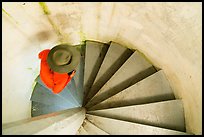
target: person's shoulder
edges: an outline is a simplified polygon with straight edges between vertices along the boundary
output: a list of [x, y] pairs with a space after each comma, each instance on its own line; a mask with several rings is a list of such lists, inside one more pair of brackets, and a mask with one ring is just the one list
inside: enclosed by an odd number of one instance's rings
[[38, 56], [41, 60], [43, 57], [47, 57], [49, 52], [50, 52], [50, 49], [46, 49], [42, 51], [38, 54]]

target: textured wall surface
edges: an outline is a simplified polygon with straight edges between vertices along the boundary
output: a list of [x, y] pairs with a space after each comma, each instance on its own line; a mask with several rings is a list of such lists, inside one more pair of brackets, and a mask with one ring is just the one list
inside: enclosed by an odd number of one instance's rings
[[202, 57], [202, 41], [201, 34], [202, 23], [201, 19], [202, 15], [202, 3], [109, 3], [61, 3], [36, 3], [26, 3], [20, 2], [18, 3], [3, 3], [2, 9], [3, 29], [3, 45], [2, 49], [3, 65], [3, 111], [3, 123], [14, 121], [30, 117], [30, 103], [29, 99], [32, 91], [33, 82], [39, 71], [39, 61], [37, 56], [40, 51], [46, 48], [50, 48], [59, 43], [63, 42], [67, 42], [71, 44], [79, 44], [85, 39], [91, 39], [106, 42], [111, 40], [125, 45], [130, 48], [137, 49], [141, 52], [157, 67], [163, 69], [174, 91], [177, 98], [181, 98], [183, 102], [185, 111], [186, 126], [187, 132], [197, 134], [202, 134], [202, 77]]

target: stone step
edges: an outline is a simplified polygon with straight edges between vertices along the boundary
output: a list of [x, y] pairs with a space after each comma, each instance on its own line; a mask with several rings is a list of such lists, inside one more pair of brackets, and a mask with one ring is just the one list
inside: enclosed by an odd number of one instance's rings
[[[37, 82], [35, 86], [30, 100], [33, 101], [48, 105], [54, 105], [63, 107], [68, 108], [78, 107], [78, 105], [74, 104], [73, 101], [68, 101], [70, 100], [61, 97], [57, 94], [55, 94], [51, 92], [47, 91], [49, 90], [45, 88], [45, 87], [38, 83]], [[67, 90], [66, 92], [68, 92]]]
[[32, 101], [31, 116], [32, 117], [34, 117], [42, 115], [51, 113], [67, 109], [68, 108], [54, 105], [46, 105], [38, 102]]
[[86, 96], [87, 93], [90, 89], [95, 79], [100, 67], [102, 63], [106, 53], [109, 47], [109, 45], [105, 43], [101, 43], [101, 42], [87, 40], [86, 43], [85, 57], [84, 78], [84, 95]]
[[78, 91], [76, 85], [74, 77], [71, 79], [71, 80], [62, 92], [59, 93], [59, 96], [73, 102], [75, 104], [80, 107], [82, 106], [82, 101], [79, 94], [80, 91]]
[[89, 121], [85, 119], [82, 125], [85, 130], [86, 130], [89, 135], [110, 135], [93, 124]]
[[82, 107], [84, 95], [84, 90], [83, 86], [84, 82], [84, 60], [85, 62], [84, 57], [81, 57], [79, 65], [76, 70], [76, 72], [73, 78], [74, 80], [75, 85], [76, 89], [77, 96], [79, 97], [79, 103]]
[[79, 99], [79, 103], [82, 107], [84, 95], [83, 83], [84, 85], [84, 73], [85, 57], [85, 44], [81, 44], [83, 45], [79, 45], [80, 53], [81, 53], [80, 62], [77, 68], [76, 67], [76, 72], [73, 78], [74, 80], [75, 85], [76, 89], [76, 93]]
[[86, 113], [86, 118], [91, 122], [95, 124], [98, 127], [106, 132], [111, 135], [188, 135], [187, 133], [174, 130], [167, 129], [163, 128], [157, 127], [141, 124], [125, 121], [109, 118], [103, 117], [87, 114]]
[[88, 109], [89, 110], [95, 110], [108, 108], [112, 108], [116, 107], [134, 105], [162, 101], [175, 99], [174, 94], [169, 84], [168, 80], [167, 80], [163, 71], [164, 70], [161, 70], [157, 72], [148, 77], [133, 85], [115, 95], [103, 101]]
[[31, 118], [18, 121], [5, 124], [2, 125], [2, 134], [5, 135], [39, 135], [39, 134], [43, 135], [62, 134], [75, 134], [76, 132], [79, 128], [81, 124], [82, 124], [85, 117], [85, 109], [83, 108], [75, 108], [71, 109], [65, 110], [58, 112], [52, 113]]
[[159, 127], [175, 130], [181, 131], [185, 132], [184, 114], [183, 110], [182, 101], [180, 100], [172, 100], [168, 101], [165, 101], [140, 105], [135, 105], [131, 106], [121, 107], [106, 109], [91, 111], [86, 112], [89, 114], [105, 117], [121, 120], [126, 121], [137, 123]]
[[86, 98], [86, 102], [90, 100], [104, 84], [110, 79], [113, 75], [124, 63], [128, 58], [132, 55], [133, 51], [114, 42], [111, 42], [110, 46], [108, 50], [102, 63], [98, 73], [92, 86], [91, 89], [88, 94]]
[[89, 108], [101, 102], [114, 95], [123, 90], [136, 83], [152, 74], [156, 72], [155, 68], [139, 53], [136, 50], [128, 59], [118, 70], [106, 83], [85, 106], [87, 108]]

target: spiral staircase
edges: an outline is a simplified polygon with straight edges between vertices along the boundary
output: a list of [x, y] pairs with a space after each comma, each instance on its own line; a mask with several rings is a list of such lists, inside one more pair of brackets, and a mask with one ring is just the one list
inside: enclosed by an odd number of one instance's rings
[[[79, 49], [81, 53], [81, 60], [76, 70], [76, 74], [69, 84], [65, 87], [63, 91], [58, 94], [54, 94], [44, 85], [39, 76], [35, 79], [36, 83], [32, 93], [31, 99], [32, 103], [31, 114], [32, 118], [9, 123], [3, 125], [3, 134], [63, 134], [90, 135], [111, 135], [132, 134], [167, 135], [189, 135], [186, 131], [183, 105], [181, 100], [175, 98], [174, 93], [167, 79], [163, 70], [156, 68], [147, 60], [145, 56], [138, 51], [130, 49], [118, 43], [112, 41], [108, 43], [103, 43], [98, 41], [86, 40], [84, 44], [80, 45]], [[77, 132], [69, 131], [74, 128], [75, 128]], [[73, 128], [69, 128], [71, 124]]]

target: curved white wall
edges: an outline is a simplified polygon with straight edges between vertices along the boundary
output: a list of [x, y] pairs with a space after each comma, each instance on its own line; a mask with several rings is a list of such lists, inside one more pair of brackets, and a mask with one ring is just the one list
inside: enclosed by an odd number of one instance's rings
[[137, 49], [145, 55], [155, 66], [164, 70], [174, 91], [177, 98], [181, 98], [184, 104], [187, 132], [197, 134], [202, 134], [202, 75], [202, 63], [201, 52], [202, 46], [201, 29], [202, 3], [109, 3], [48, 3], [44, 4], [34, 3], [21, 3], [3, 3], [2, 15], [3, 21], [3, 71], [3, 111], [3, 123], [14, 121], [30, 117], [30, 98], [32, 91], [32, 85], [35, 78], [39, 72], [39, 66], [38, 53], [45, 48], [50, 48], [61, 42], [67, 42], [71, 44], [78, 44], [85, 39], [91, 39], [106, 42], [112, 40], [134, 49]]

